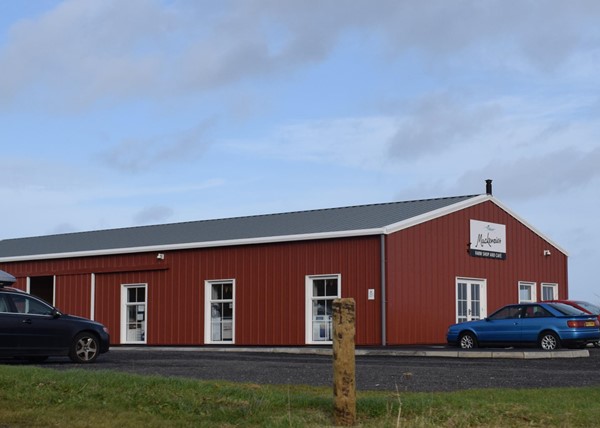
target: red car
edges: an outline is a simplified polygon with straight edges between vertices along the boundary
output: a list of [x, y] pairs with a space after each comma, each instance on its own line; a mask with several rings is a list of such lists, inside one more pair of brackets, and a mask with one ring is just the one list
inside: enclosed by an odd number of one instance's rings
[[[570, 305], [588, 314], [595, 315], [600, 321], [600, 307], [592, 303], [586, 301], [572, 300], [549, 300], [548, 302], [558, 302]], [[594, 346], [600, 347], [600, 341], [594, 343]]]

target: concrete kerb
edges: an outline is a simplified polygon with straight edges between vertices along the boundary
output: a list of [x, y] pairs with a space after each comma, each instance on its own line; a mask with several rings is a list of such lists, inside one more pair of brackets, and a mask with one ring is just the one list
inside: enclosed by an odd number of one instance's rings
[[[429, 348], [424, 347], [411, 349], [387, 348], [357, 348], [354, 353], [358, 356], [381, 356], [414, 357], [458, 358], [477, 359], [485, 358], [492, 359], [544, 359], [567, 358], [584, 358], [590, 356], [589, 351], [585, 349], [572, 350], [568, 349], [549, 352], [540, 350], [506, 349], [489, 349], [463, 350], [456, 348], [433, 347]], [[332, 356], [332, 348], [322, 347], [217, 347], [210, 346], [202, 347], [129, 346], [121, 345], [111, 347], [111, 351], [125, 351], [129, 350], [144, 351], [197, 352], [223, 352], [287, 354]]]

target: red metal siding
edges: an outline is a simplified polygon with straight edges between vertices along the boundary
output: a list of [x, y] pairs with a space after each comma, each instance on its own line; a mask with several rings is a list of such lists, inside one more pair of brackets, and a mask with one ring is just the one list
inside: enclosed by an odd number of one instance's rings
[[[483, 279], [487, 280], [487, 305], [488, 313], [505, 304], [518, 302], [518, 281], [536, 282], [538, 300], [541, 295], [541, 282], [558, 283], [560, 296], [567, 296], [567, 257], [492, 202], [487, 202], [395, 233], [387, 237], [387, 293], [388, 307], [387, 340], [389, 344], [444, 343], [447, 326], [455, 322], [456, 306], [456, 277]], [[506, 225], [507, 260], [498, 260], [473, 257], [468, 254], [471, 219]], [[543, 257], [543, 249], [551, 249], [551, 257]]]
[[64, 312], [70, 314], [89, 318], [91, 315], [90, 308], [91, 296], [90, 294], [91, 274], [78, 274], [76, 275], [66, 275], [60, 276], [55, 279], [55, 305]]
[[[56, 297], [57, 307], [86, 316], [90, 314], [91, 273], [95, 273], [95, 319], [105, 324], [110, 330], [112, 343], [120, 344], [121, 302], [121, 285], [143, 283], [148, 285], [146, 343], [153, 345], [198, 345], [204, 343], [204, 283], [209, 280], [234, 279], [236, 284], [235, 308], [236, 332], [235, 343], [241, 345], [301, 345], [305, 343], [305, 281], [307, 275], [341, 274], [342, 297], [354, 297], [357, 310], [357, 345], [375, 345], [381, 342], [380, 313], [380, 250], [379, 237], [355, 238], [256, 245], [165, 252], [165, 260], [157, 260], [156, 252], [150, 253], [26, 262], [6, 263], [1, 267], [19, 278], [18, 284], [24, 286], [26, 276], [56, 275], [57, 290]], [[368, 300], [368, 289], [376, 289], [376, 300]]]
[[[195, 289], [196, 295], [185, 299], [165, 294], [163, 303], [167, 312], [185, 310], [189, 313], [180, 316], [180, 322], [189, 323], [194, 319], [197, 328], [193, 334], [185, 336], [190, 343], [203, 343], [204, 297], [204, 282], [210, 280], [235, 279], [236, 289], [235, 303], [236, 331], [236, 345], [299, 345], [305, 343], [305, 275], [341, 274], [342, 293], [344, 297], [352, 297], [356, 299], [358, 316], [365, 320], [364, 324], [357, 328], [357, 342], [364, 344], [377, 344], [380, 340], [379, 319], [380, 315], [379, 300], [367, 301], [367, 288], [379, 289], [380, 277], [378, 270], [379, 262], [378, 238], [357, 238], [350, 239], [302, 242], [194, 250], [170, 253], [165, 257], [172, 261], [167, 276], [178, 272], [183, 275], [179, 280], [170, 277], [166, 280], [174, 286], [179, 282], [182, 290]], [[170, 338], [159, 335], [152, 339], [164, 344]], [[178, 306], [187, 301], [185, 309]], [[149, 339], [153, 336], [149, 330]]]

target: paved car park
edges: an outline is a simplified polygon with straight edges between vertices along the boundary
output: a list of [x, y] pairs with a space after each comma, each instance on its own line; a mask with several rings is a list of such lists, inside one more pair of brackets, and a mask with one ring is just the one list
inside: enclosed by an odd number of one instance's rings
[[[356, 356], [357, 388], [363, 390], [447, 391], [484, 388], [534, 388], [592, 386], [600, 386], [600, 349], [588, 348], [590, 357], [525, 359], [521, 358], [470, 358], [382, 355], [360, 355]], [[64, 358], [52, 358], [39, 366], [59, 370], [109, 370], [148, 375], [172, 376], [208, 380], [222, 380], [263, 384], [302, 384], [318, 386], [330, 386], [332, 382], [332, 356], [299, 353], [199, 351], [193, 348], [173, 349], [166, 348], [158, 349], [121, 348], [117, 347], [102, 356], [93, 364], [77, 365]], [[25, 364], [4, 359], [4, 364]]]

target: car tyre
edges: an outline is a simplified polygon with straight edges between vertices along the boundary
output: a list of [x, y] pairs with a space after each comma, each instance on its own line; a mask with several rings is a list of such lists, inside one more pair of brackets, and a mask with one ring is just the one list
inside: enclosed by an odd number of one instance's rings
[[477, 340], [474, 334], [470, 332], [466, 332], [461, 334], [459, 340], [459, 344], [460, 348], [465, 349], [472, 349], [478, 347]]
[[72, 361], [76, 363], [90, 363], [96, 360], [100, 352], [100, 345], [97, 336], [92, 333], [86, 332], [81, 332], [74, 339], [70, 349], [69, 356]]
[[551, 332], [544, 332], [540, 335], [539, 342], [539, 347], [546, 351], [553, 351], [560, 348], [560, 339], [555, 333]]

